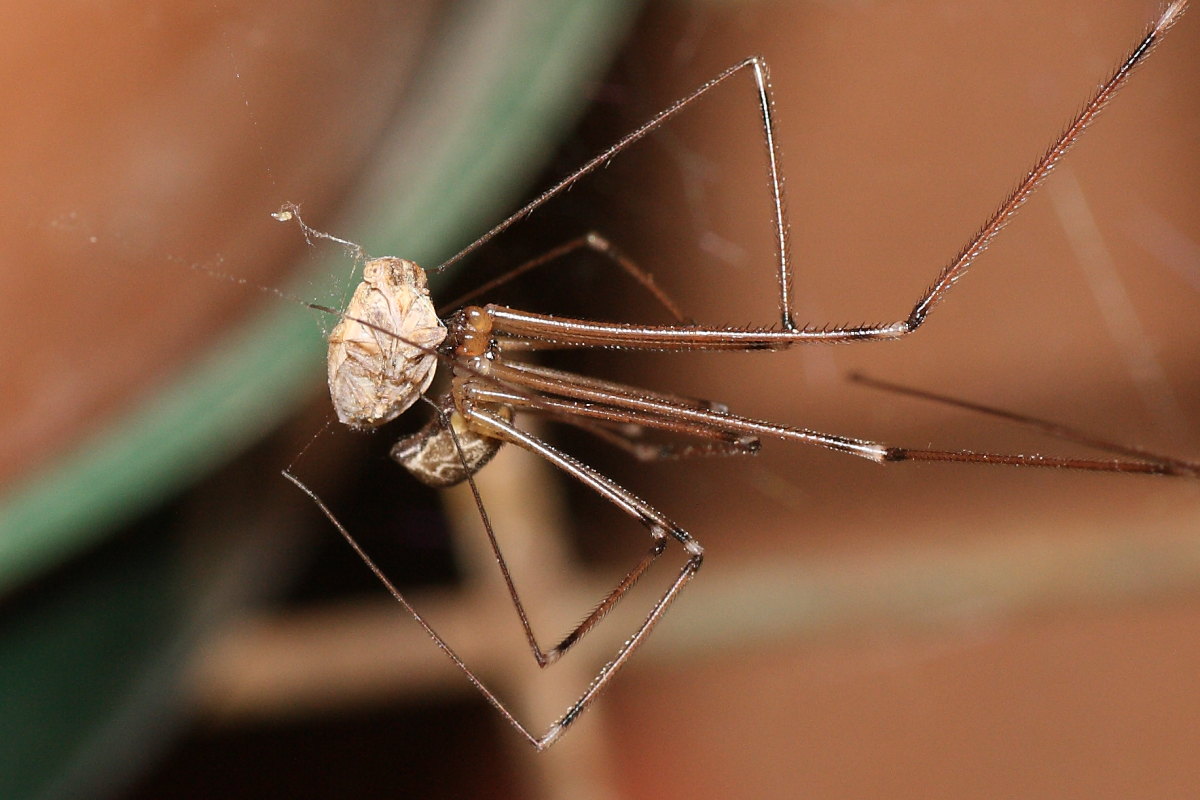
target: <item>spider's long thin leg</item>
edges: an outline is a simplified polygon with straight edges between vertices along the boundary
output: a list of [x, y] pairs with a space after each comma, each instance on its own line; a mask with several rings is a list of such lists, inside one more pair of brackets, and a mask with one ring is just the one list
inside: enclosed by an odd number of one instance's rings
[[1148, 458], [1144, 460], [1123, 458], [1103, 459], [1078, 458], [1036, 454], [1004, 453], [993, 453], [969, 450], [939, 450], [890, 446], [885, 446], [884, 463], [907, 461], [927, 461], [965, 463], [977, 463], [1103, 472], [1141, 474], [1196, 478], [1200, 476], [1200, 466], [1177, 460], [1164, 461]]
[[[1184, 12], [1186, 0], [1174, 0], [1127, 57], [1099, 88], [1013, 191], [943, 270], [905, 318], [891, 323], [873, 325], [796, 328], [790, 321], [790, 270], [786, 256], [786, 228], [778, 211], [776, 224], [782, 254], [779, 267], [784, 320], [782, 329], [762, 328], [707, 328], [680, 326], [643, 326], [556, 319], [497, 306], [486, 307], [496, 320], [497, 333], [538, 340], [560, 346], [591, 346], [670, 350], [705, 349], [749, 350], [756, 349], [781, 349], [806, 341], [836, 342], [901, 338], [915, 331], [1035, 191], [1081, 135]], [[765, 93], [765, 74], [759, 81], [767, 132], [768, 150], [774, 154], [774, 142], [770, 133], [769, 94]], [[777, 203], [782, 201], [782, 188], [776, 176], [773, 181]], [[773, 176], [778, 159], [771, 157]]]
[[562, 379], [551, 382], [529, 371], [525, 365], [495, 361], [488, 368], [489, 378], [535, 393], [534, 400], [527, 394], [507, 393], [502, 389], [468, 387], [479, 399], [518, 407], [530, 403], [558, 412], [606, 422], [633, 422], [650, 427], [693, 435], [702, 435], [705, 430], [756, 437], [769, 437], [799, 442], [853, 455], [880, 463], [907, 461], [932, 461], [1001, 464], [1021, 466], [1096, 471], [1170, 475], [1178, 477], [1198, 477], [1197, 464], [1174, 459], [1158, 459], [1147, 457], [1096, 459], [1013, 453], [994, 453], [970, 450], [949, 451], [904, 447], [775, 423], [725, 412], [680, 405], [631, 392], [595, 389], [585, 381], [573, 382]]
[[360, 558], [393, 597], [416, 621], [436, 645], [482, 694], [489, 703], [518, 731], [540, 751], [553, 742], [561, 732], [555, 725], [540, 737], [534, 735], [512, 714], [501, 700], [484, 684], [417, 610], [409, 602], [359, 544], [316, 493], [288, 470], [283, 470], [283, 476], [303, 491], [334, 526]]
[[721, 457], [756, 454], [760, 448], [758, 437], [734, 437], [713, 430], [707, 440], [696, 442], [663, 442], [647, 441], [645, 437], [646, 426], [635, 423], [608, 425], [584, 421], [572, 412], [558, 412], [531, 405], [528, 410], [565, 424], [581, 429], [623, 451], [639, 461], [648, 462], [714, 457]]
[[[596, 607], [588, 619], [553, 647], [545, 650], [538, 640], [504, 554], [501, 548], [481, 494], [468, 466], [459, 435], [445, 410], [437, 408], [442, 428], [450, 435], [467, 476], [466, 480], [472, 495], [491, 550], [527, 641], [538, 666], [544, 668], [555, 662], [607, 613], [624, 592], [633, 585], [665, 549], [665, 536], [655, 536], [649, 551], [619, 583], [616, 589]], [[502, 440], [488, 437], [497, 442]]]
[[916, 329], [956, 282], [963, 276], [974, 261], [1043, 182], [1056, 165], [1111, 99], [1125, 84], [1135, 68], [1145, 60], [1168, 30], [1176, 23], [1187, 6], [1187, 0], [1176, 0], [1168, 6], [1139, 43], [1096, 92], [1008, 197], [950, 263], [945, 266], [934, 283], [914, 307], [904, 322], [907, 332]]
[[639, 562], [574, 630], [570, 632], [554, 650], [559, 655], [583, 637], [610, 611], [664, 549], [669, 537], [683, 545], [688, 557], [676, 578], [653, 606], [639, 627], [621, 646], [611, 661], [603, 666], [585, 691], [566, 711], [542, 739], [554, 740], [585, 710], [642, 643], [681, 590], [695, 575], [703, 560], [703, 548], [693, 537], [660, 512], [615, 482], [575, 459], [557, 450], [502, 418], [483, 409], [468, 406], [464, 414], [474, 429], [481, 433], [516, 445], [539, 455], [595, 491], [646, 527], [655, 541], [650, 553]]
[[510, 369], [519, 370], [521, 374], [551, 384], [558, 382], [573, 386], [612, 392], [623, 395], [657, 400], [674, 405], [699, 409], [722, 411], [729, 410], [725, 404], [705, 399], [652, 390], [618, 382], [525, 362], [511, 362], [503, 360], [505, 367]]
[[441, 306], [437, 311], [441, 316], [522, 276], [535, 269], [546, 265], [581, 249], [589, 249], [601, 255], [624, 271], [655, 298], [676, 322], [684, 322], [684, 315], [675, 302], [655, 282], [652, 275], [640, 267], [636, 263], [601, 234], [591, 231], [554, 248], [520, 265]]
[[1095, 449], [1171, 466], [1182, 472], [1192, 472], [1200, 474], [1200, 463], [1155, 453], [1137, 446], [1123, 444], [1097, 437], [1085, 431], [1055, 422], [986, 405], [894, 383], [855, 373], [848, 376], [849, 380], [883, 391], [949, 406], [979, 414], [989, 416], [1057, 438], [1082, 444]]
[[[519, 385], [508, 389], [493, 386], [488, 374], [500, 368], [497, 362], [481, 370], [490, 361], [486, 359], [474, 364], [457, 364], [470, 375], [457, 384], [455, 391], [465, 406], [507, 407], [511, 409], [536, 413], [585, 429], [646, 461], [712, 455], [748, 454], [758, 451], [758, 438], [728, 432], [714, 425], [683, 422], [669, 429], [673, 433], [701, 438], [701, 443], [661, 444], [642, 441], [638, 413], [617, 409], [621, 416], [611, 421], [623, 426], [633, 426], [634, 431], [624, 432], [604, 426], [604, 422], [585, 419], [577, 411], [576, 405], [524, 390]], [[431, 403], [457, 448], [490, 546], [516, 611], [525, 636], [538, 665], [544, 667], [554, 662], [599, 622], [663, 551], [665, 537], [652, 529], [653, 542], [649, 551], [579, 626], [552, 648], [544, 649], [538, 641], [479, 492], [470, 474], [458, 437], [445, 411]], [[506, 367], [523, 376], [533, 376], [540, 382], [572, 384], [584, 390], [603, 394], [652, 398], [666, 406], [705, 410], [724, 409], [710, 401], [642, 390], [619, 383], [530, 364], [513, 364]], [[664, 429], [662, 419], [645, 417], [654, 423], [651, 427]], [[680, 530], [675, 537], [686, 544], [687, 535]], [[659, 514], [667, 531], [675, 526]], [[647, 512], [657, 514], [649, 505], [642, 503]], [[506, 440], [487, 433], [488, 438]]]
[[791, 294], [791, 275], [788, 228], [785, 216], [786, 199], [781, 170], [768, 69], [765, 59], [758, 56], [751, 56], [729, 68], [663, 110], [546, 190], [456, 254], [430, 272], [438, 272], [449, 267], [477, 249], [589, 174], [602, 167], [622, 151], [642, 139], [712, 90], [743, 70], [750, 70], [754, 80], [767, 160], [767, 168], [771, 195], [780, 292], [781, 323], [785, 330], [794, 330]]
[[[503, 406], [519, 411], [538, 414], [587, 431], [628, 452], [641, 461], [654, 461], [709, 456], [749, 455], [760, 450], [759, 437], [728, 430], [716, 424], [673, 419], [668, 411], [659, 410], [643, 412], [621, 406], [620, 398], [640, 397], [616, 389], [588, 390], [591, 397], [598, 401], [581, 406], [577, 400], [490, 386], [482, 382], [468, 381], [463, 386], [464, 396], [474, 403]], [[645, 430], [651, 428], [702, 440], [697, 443], [652, 443], [644, 440]], [[660, 408], [705, 408], [700, 406], [676, 405], [668, 401], [660, 404]]]

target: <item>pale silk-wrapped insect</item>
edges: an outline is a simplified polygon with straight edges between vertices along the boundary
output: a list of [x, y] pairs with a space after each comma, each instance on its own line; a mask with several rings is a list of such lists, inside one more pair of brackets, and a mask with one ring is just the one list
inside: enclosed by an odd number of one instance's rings
[[370, 259], [364, 266], [362, 278], [340, 319], [328, 337], [328, 383], [333, 404], [340, 422], [354, 428], [374, 428], [391, 421], [410, 408], [429, 387], [435, 375], [437, 358], [433, 352], [447, 336], [446, 327], [438, 317], [428, 291], [426, 272], [414, 263], [394, 256]]

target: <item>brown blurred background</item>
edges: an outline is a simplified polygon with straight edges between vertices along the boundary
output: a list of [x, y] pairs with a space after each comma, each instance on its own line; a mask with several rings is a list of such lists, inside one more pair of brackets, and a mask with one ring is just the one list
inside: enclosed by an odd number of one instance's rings
[[[707, 547], [705, 568], [603, 699], [549, 753], [533, 755], [347, 554], [331, 528], [276, 476], [327, 418], [318, 352], [298, 420], [260, 423], [262, 442], [114, 541], [168, 532], [193, 559], [184, 574], [212, 575], [222, 558], [214, 542], [256, 541], [221, 573], [231, 588], [199, 614], [169, 729], [124, 776], [124, 797], [281, 796], [816, 797], [1179, 797], [1198, 792], [1200, 494], [1194, 481], [931, 465], [886, 467], [770, 441], [757, 458], [637, 466], [589, 439], [545, 432], [675, 518]], [[302, 4], [268, 12], [308, 31], [272, 57], [229, 22], [161, 19], [136, 46], [92, 35], [90, 48], [119, 63], [131, 50], [166, 64], [206, 40], [189, 69], [212, 84], [187, 95], [140, 83], [127, 94], [213, 140], [203, 157], [193, 137], [174, 138], [116, 110], [65, 68], [38, 97], [67, 99], [34, 135], [46, 151], [12, 166], [3, 276], [13, 392], [0, 440], [12, 477], [45, 465], [187, 358], [185, 348], [276, 302], [186, 269], [192, 263], [277, 286], [295, 257], [306, 275], [338, 263], [333, 293], [345, 290], [347, 260], [301, 250], [296, 232], [264, 218], [282, 199], [304, 201], [313, 222], [382, 249], [356, 195], [409, 96], [399, 75], [419, 74], [455, 3], [359, 18]], [[801, 321], [839, 324], [900, 318], [1158, 14], [1156, 2], [927, 3], [647, 3], [607, 71], [586, 82], [591, 105], [562, 145], [533, 147], [545, 171], [526, 190], [548, 184], [677, 97], [751, 52], [772, 65]], [[1185, 459], [1200, 453], [1195, 325], [1200, 309], [1200, 247], [1196, 246], [1200, 18], [1188, 15], [918, 335], [902, 342], [750, 354], [590, 355], [579, 368], [727, 403], [738, 413], [907, 446], [1074, 453], [1080, 448], [966, 413], [875, 392], [845, 381], [852, 370], [1057, 421]], [[618, 243], [698, 321], [766, 325], [777, 318], [763, 147], [749, 78], [729, 85], [482, 252], [448, 281], [467, 286], [592, 228]], [[303, 466], [350, 527], [369, 541], [460, 653], [539, 730], [563, 710], [667, 583], [677, 553], [569, 660], [537, 675], [462, 493], [421, 494], [386, 462], [383, 436], [348, 442], [324, 435]], [[520, 453], [481, 472], [481, 489], [539, 630], [549, 640], [578, 618], [645, 548], [642, 530]], [[537, 274], [503, 299], [540, 309], [615, 319], [662, 318], [605, 264], [585, 257]], [[115, 173], [61, 157], [56, 137], [83, 126], [130, 157]], [[74, 584], [71, 561], [12, 594], [11, 608]], [[425, 258], [434, 264], [503, 215], [481, 216]], [[84, 45], [65, 39], [54, 48], [29, 46], [28, 70]], [[163, 171], [170, 143], [189, 152], [194, 177]], [[325, 285], [302, 277], [300, 292], [322, 299]], [[46, 294], [46, 287], [82, 283], [89, 291]], [[71, 331], [66, 345], [30, 331]], [[91, 248], [116, 241], [104, 265]], [[75, 306], [108, 287], [102, 302]]]

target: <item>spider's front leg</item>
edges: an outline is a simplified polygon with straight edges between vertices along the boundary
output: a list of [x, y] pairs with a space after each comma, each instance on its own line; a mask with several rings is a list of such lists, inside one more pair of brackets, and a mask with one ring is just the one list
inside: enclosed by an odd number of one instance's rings
[[654, 604], [643, 621], [625, 641], [611, 660], [601, 668], [582, 695], [568, 708], [546, 735], [555, 738], [585, 710], [642, 643], [681, 590], [694, 576], [703, 562], [703, 547], [686, 531], [656, 509], [611, 479], [514, 425], [512, 421], [486, 405], [476, 406], [467, 397], [460, 410], [468, 424], [477, 433], [516, 445], [545, 459], [598, 493], [645, 526], [652, 539], [651, 548], [638, 562], [594, 608], [588, 616], [551, 649], [543, 651], [535, 640], [523, 608], [489, 524], [484, 520], [492, 546], [538, 663], [544, 666], [554, 662], [598, 624], [633, 586], [665, 550], [671, 539], [681, 544], [688, 557], [670, 585]]

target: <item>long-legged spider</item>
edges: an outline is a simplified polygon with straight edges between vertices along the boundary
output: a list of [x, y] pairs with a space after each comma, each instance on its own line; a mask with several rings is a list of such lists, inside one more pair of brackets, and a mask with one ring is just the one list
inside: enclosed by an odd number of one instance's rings
[[[396, 443], [391, 455], [424, 483], [439, 487], [470, 481], [504, 442], [541, 456], [598, 493], [647, 528], [650, 549], [575, 628], [548, 650], [538, 642], [476, 491], [490, 543], [533, 655], [540, 667], [553, 663], [601, 621], [673, 541], [683, 547], [687, 560], [639, 626], [595, 676], [590, 685], [542, 735], [534, 734], [489, 690], [386, 577], [324, 502], [288, 469], [283, 474], [310, 496], [395, 598], [498, 711], [539, 750], [550, 746], [589, 706], [633, 654], [700, 567], [705, 551], [693, 536], [648, 503], [580, 461], [515, 425], [516, 414], [534, 414], [589, 430], [643, 460], [702, 453], [752, 453], [764, 436], [797, 441], [879, 462], [922, 461], [977, 463], [1191, 477], [1200, 476], [1200, 464], [1108, 442], [1050, 423], [863, 378], [863, 382], [1035, 426], [1047, 433], [1114, 453], [1106, 459], [902, 447], [740, 416], [715, 403], [675, 396], [515, 360], [509, 354], [530, 350], [588, 348], [670, 351], [705, 350], [781, 350], [796, 344], [900, 339], [915, 331], [1035, 190], [1183, 12], [1187, 0], [1174, 0], [999, 207], [941, 272], [904, 318], [879, 325], [820, 327], [796, 325], [793, 314], [787, 226], [766, 63], [760, 57], [747, 58], [680, 99], [571, 173], [437, 268], [441, 270], [459, 261], [737, 74], [750, 73], [756, 88], [772, 195], [780, 311], [778, 327], [705, 327], [684, 322], [675, 306], [642, 271], [599, 235], [591, 234], [564, 245], [461, 298], [464, 303], [511, 278], [585, 247], [603, 254], [642, 283], [678, 322], [666, 325], [635, 325], [544, 315], [495, 304], [464, 305], [440, 320], [426, 289], [426, 272], [412, 262], [392, 257], [365, 259], [364, 276], [345, 311], [312, 306], [341, 318], [329, 337], [329, 382], [339, 420], [353, 428], [374, 428], [389, 422], [421, 400], [435, 410], [426, 427]], [[286, 206], [275, 217], [298, 222], [307, 236], [333, 240], [364, 256], [360, 247], [307, 226], [294, 206]], [[439, 359], [450, 368], [450, 388], [437, 400], [425, 398]], [[693, 439], [692, 444], [656, 445], [640, 438], [646, 428]]]

